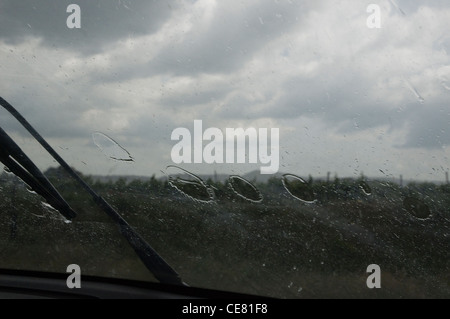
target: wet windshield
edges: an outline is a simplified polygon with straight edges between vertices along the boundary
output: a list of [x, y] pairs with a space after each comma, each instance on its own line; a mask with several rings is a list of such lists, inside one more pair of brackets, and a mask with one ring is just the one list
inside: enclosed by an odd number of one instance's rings
[[[450, 94], [450, 5], [446, 1], [386, 0], [371, 4], [352, 1], [221, 1], [199, 0], [161, 1], [0, 1], [0, 96], [5, 100], [0, 109], [1, 144], [0, 155], [0, 268], [66, 273], [67, 265], [78, 265], [84, 275], [152, 281], [161, 281], [142, 259], [129, 237], [131, 228], [191, 286], [283, 298], [334, 297], [450, 297], [450, 265], [449, 102]], [[88, 187], [84, 186], [4, 108], [12, 104]], [[17, 164], [10, 138], [32, 160], [61, 198], [40, 177], [33, 183], [21, 169], [33, 170], [31, 165]], [[105, 213], [103, 199], [118, 215]], [[131, 227], [124, 231], [122, 219]]]

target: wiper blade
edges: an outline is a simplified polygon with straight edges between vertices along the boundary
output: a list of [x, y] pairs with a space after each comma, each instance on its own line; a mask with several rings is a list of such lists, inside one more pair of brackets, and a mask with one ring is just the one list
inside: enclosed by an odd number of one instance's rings
[[[178, 274], [146, 241], [124, 220], [120, 214], [116, 211], [83, 180], [56, 152], [46, 141], [26, 120], [15, 108], [0, 96], [0, 104], [20, 122], [27, 130], [46, 150], [91, 196], [94, 201], [118, 226], [121, 233], [127, 240], [141, 260], [157, 279], [162, 283], [177, 285], [185, 285]], [[76, 214], [59, 194], [53, 186], [11, 138], [0, 127], [0, 159], [8, 168], [48, 201], [52, 206], [60, 211], [68, 219], [74, 218]]]
[[20, 178], [34, 191], [43, 197], [51, 206], [59, 211], [66, 219], [70, 220], [76, 216], [76, 214], [69, 205], [62, 197], [45, 176], [0, 126], [0, 161], [7, 166], [10, 171]]

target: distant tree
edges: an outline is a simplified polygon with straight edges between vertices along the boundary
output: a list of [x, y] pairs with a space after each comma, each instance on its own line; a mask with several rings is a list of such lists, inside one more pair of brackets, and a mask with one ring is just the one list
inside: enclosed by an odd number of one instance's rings
[[134, 192], [144, 192], [145, 190], [145, 185], [141, 180], [137, 179], [136, 179], [132, 181], [128, 184], [127, 190], [128, 189]]
[[161, 186], [162, 186], [161, 182], [156, 179], [155, 174], [153, 174], [150, 179], [149, 184], [151, 190], [161, 191]]
[[336, 185], [338, 185], [340, 182], [340, 180], [337, 174], [335, 174], [334, 183]]
[[115, 190], [119, 192], [125, 192], [127, 189], [127, 184], [125, 178], [121, 177], [115, 182], [114, 186]]
[[273, 176], [269, 178], [267, 183], [270, 188], [270, 186], [275, 187], [282, 187], [282, 183], [281, 179]]

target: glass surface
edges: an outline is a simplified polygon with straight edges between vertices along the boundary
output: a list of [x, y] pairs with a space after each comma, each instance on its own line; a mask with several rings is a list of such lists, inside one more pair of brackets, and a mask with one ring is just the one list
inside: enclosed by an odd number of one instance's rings
[[[131, 226], [178, 272], [183, 280], [191, 286], [285, 298], [333, 297], [404, 298], [450, 297], [450, 189], [448, 173], [450, 169], [450, 3], [446, 1], [388, 0], [373, 4], [354, 1], [253, 1], [180, 0], [176, 1], [74, 1], [30, 1], [0, 0], [0, 96], [13, 105], [85, 181], [114, 207]], [[79, 264], [82, 274], [156, 281], [110, 219], [85, 192], [6, 110], [0, 107], [0, 125], [44, 173], [78, 215], [70, 222], [5, 167], [0, 176], [0, 268], [37, 270], [64, 273], [69, 264]], [[379, 265], [381, 288], [369, 287], [377, 283], [377, 271], [368, 266]]]

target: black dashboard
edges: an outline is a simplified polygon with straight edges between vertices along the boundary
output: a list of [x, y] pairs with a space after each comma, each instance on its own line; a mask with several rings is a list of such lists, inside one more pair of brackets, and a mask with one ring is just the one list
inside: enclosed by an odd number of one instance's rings
[[144, 282], [122, 279], [106, 278], [90, 276], [83, 276], [81, 288], [77, 288], [69, 289], [66, 283], [67, 275], [41, 272], [16, 270], [0, 270], [0, 299], [199, 299], [237, 299], [258, 298], [255, 296], [228, 292], [183, 286], [168, 285], [156, 283]]

